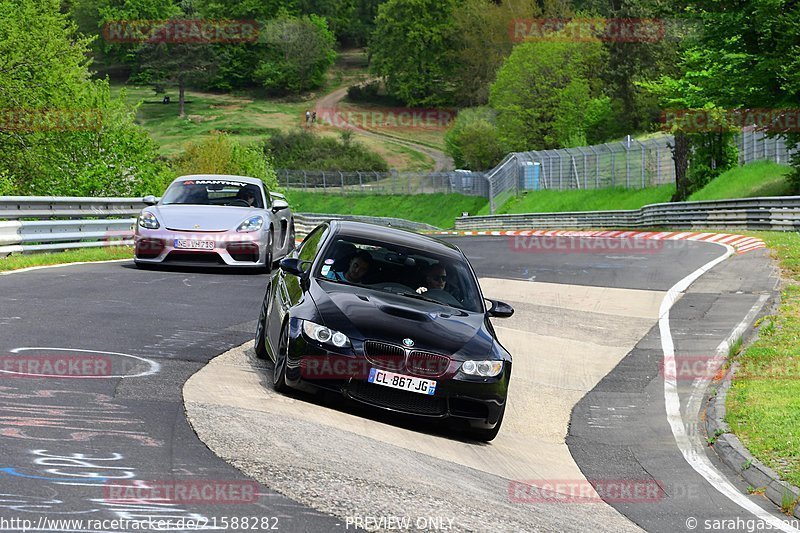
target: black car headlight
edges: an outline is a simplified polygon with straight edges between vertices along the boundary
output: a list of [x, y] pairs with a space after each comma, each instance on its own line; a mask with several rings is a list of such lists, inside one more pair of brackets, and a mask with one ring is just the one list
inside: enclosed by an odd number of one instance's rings
[[143, 212], [138, 219], [138, 225], [143, 228], [148, 229], [159, 229], [160, 225], [156, 217], [153, 213], [147, 212]]
[[476, 361], [469, 360], [462, 363], [460, 370], [465, 374], [470, 375], [484, 377], [494, 377], [501, 373], [503, 368], [503, 361], [492, 360]]
[[348, 347], [351, 345], [349, 338], [345, 334], [307, 320], [303, 320], [303, 332], [310, 338], [318, 342], [335, 346], [339, 348]]

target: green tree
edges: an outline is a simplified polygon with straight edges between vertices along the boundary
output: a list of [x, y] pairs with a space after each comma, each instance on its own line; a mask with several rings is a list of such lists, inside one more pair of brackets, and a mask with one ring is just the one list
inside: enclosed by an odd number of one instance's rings
[[437, 106], [452, 103], [455, 90], [453, 74], [457, 66], [452, 57], [456, 39], [453, 12], [457, 0], [389, 0], [378, 8], [376, 27], [369, 45], [372, 61], [371, 68], [375, 74], [384, 78], [388, 93], [411, 106]]
[[[89, 37], [95, 38], [92, 42], [93, 55], [97, 61], [108, 67], [118, 64], [134, 65], [136, 58], [135, 52], [140, 43], [122, 42], [113, 34], [124, 31], [125, 27], [138, 21], [165, 20], [181, 14], [181, 7], [177, 2], [161, 0], [72, 0], [69, 11], [80, 32]], [[108, 31], [112, 27], [119, 31]]]
[[474, 170], [483, 170], [494, 167], [507, 153], [499, 139], [495, 121], [495, 112], [486, 106], [477, 108], [468, 108], [460, 110], [453, 125], [448, 131], [445, 137], [445, 141], [447, 153], [453, 158], [456, 167]]
[[230, 136], [222, 134], [191, 143], [185, 149], [175, 160], [175, 167], [178, 175], [203, 174], [225, 174], [249, 176], [260, 178], [270, 190], [275, 190], [278, 186], [276, 174], [271, 163], [258, 147], [241, 144]]
[[497, 123], [500, 141], [511, 150], [520, 151], [563, 147], [588, 137], [589, 132], [597, 132], [597, 122], [605, 120], [609, 101], [602, 95], [600, 79], [596, 75], [604, 61], [604, 51], [598, 42], [547, 41], [543, 42], [526, 42], [516, 46], [497, 74], [496, 80], [490, 89], [489, 105], [498, 112]]
[[[179, 94], [179, 117], [185, 117], [185, 92], [188, 87], [194, 86], [199, 87], [208, 84], [215, 75], [218, 63], [214, 48], [209, 44], [157, 42], [159, 43], [143, 43], [136, 52], [140, 62], [137, 78], [151, 83], [159, 92], [165, 86], [172, 86], [177, 87]], [[174, 22], [181, 19], [170, 19]]]
[[134, 123], [133, 113], [122, 98], [111, 98], [107, 80], [90, 80], [87, 59], [88, 43], [86, 38], [76, 36], [76, 29], [60, 11], [58, 0], [0, 0], [0, 54], [5, 62], [0, 72], [0, 108], [4, 121], [0, 127], [0, 175], [7, 191], [9, 181], [19, 194], [82, 195], [136, 195], [169, 177], [169, 168], [157, 159], [155, 147], [144, 131]]
[[295, 93], [322, 86], [325, 80], [325, 73], [335, 60], [335, 37], [328, 27], [325, 19], [315, 15], [297, 17], [284, 14], [269, 22], [262, 28], [262, 40], [268, 45], [270, 52], [258, 65], [254, 73], [254, 78], [267, 89], [274, 92], [291, 92]]
[[497, 71], [502, 63], [510, 54], [515, 43], [511, 33], [515, 19], [527, 19], [541, 14], [541, 9], [535, 2], [524, 0], [517, 2], [496, 2], [492, 0], [465, 0], [453, 6], [454, 36], [455, 44], [450, 58], [458, 67], [453, 69], [456, 102], [460, 105], [475, 106], [485, 105], [488, 101], [489, 85], [494, 81]]

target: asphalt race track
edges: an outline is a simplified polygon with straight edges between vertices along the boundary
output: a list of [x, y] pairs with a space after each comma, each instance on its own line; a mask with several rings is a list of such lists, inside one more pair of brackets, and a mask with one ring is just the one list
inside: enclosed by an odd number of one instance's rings
[[[386, 416], [326, 399], [320, 402], [304, 396], [276, 397], [269, 389], [270, 370], [239, 345], [251, 340], [266, 280], [262, 275], [200, 271], [140, 271], [127, 262], [49, 268], [0, 276], [0, 440], [2, 447], [0, 517], [32, 521], [33, 527], [63, 531], [129, 531], [132, 527], [43, 524], [40, 520], [170, 520], [174, 530], [190, 530], [187, 521], [223, 530], [327, 531], [337, 529], [403, 530], [402, 517], [411, 519], [407, 530], [562, 531], [705, 531], [704, 520], [755, 518], [689, 465], [698, 449], [680, 450], [666, 415], [661, 310], [670, 289], [685, 276], [726, 253], [721, 245], [673, 241], [645, 251], [618, 250], [612, 245], [587, 251], [531, 251], [503, 237], [454, 238], [471, 259], [487, 296], [508, 300], [518, 311], [508, 322], [495, 321], [501, 339], [516, 358], [509, 418], [495, 443], [480, 446], [432, 424]], [[775, 272], [764, 250], [729, 257], [689, 287], [668, 314], [676, 361], [711, 353], [746, 318], [760, 312], [775, 289]], [[548, 501], [518, 488], [547, 481], [578, 484], [588, 479], [657, 485], [656, 496], [593, 499], [588, 503], [557, 495]], [[186, 497], [182, 501], [158, 502], [156, 488], [183, 487], [228, 486], [211, 499]], [[689, 417], [698, 400], [692, 382], [678, 380], [677, 397], [682, 416]], [[18, 375], [23, 364], [29, 375], [66, 360], [78, 374], [68, 378]], [[747, 495], [746, 488], [719, 467], [742, 496], [771, 518], [781, 517], [763, 497]], [[689, 423], [689, 437], [701, 439], [699, 426]], [[20, 524], [0, 523], [0, 530], [21, 530]], [[700, 520], [695, 530], [686, 527], [690, 516]], [[713, 452], [699, 451], [716, 467]], [[132, 500], [130, 487], [145, 487]], [[212, 357], [228, 352], [199, 373]]]

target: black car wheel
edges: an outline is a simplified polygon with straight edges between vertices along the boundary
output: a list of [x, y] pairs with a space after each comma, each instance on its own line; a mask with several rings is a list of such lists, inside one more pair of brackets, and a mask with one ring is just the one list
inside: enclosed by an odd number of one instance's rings
[[288, 390], [286, 383], [286, 367], [288, 354], [289, 334], [289, 324], [288, 320], [283, 326], [281, 333], [281, 338], [277, 352], [273, 372], [273, 389], [277, 392], [284, 392]]
[[256, 356], [260, 359], [267, 359], [268, 355], [266, 347], [267, 327], [267, 323], [271, 308], [271, 303], [272, 301], [270, 297], [271, 289], [271, 284], [269, 284], [262, 305], [255, 335], [255, 343], [254, 348]]
[[505, 405], [503, 408], [498, 419], [497, 423], [493, 429], [487, 429], [475, 428], [468, 430], [467, 436], [475, 440], [486, 442], [492, 441], [498, 434], [502, 424], [505, 410]]

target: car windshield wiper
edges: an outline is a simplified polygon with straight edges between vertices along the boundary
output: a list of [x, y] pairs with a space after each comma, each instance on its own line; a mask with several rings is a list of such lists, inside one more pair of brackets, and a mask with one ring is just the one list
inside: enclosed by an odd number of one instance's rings
[[389, 291], [394, 294], [398, 294], [398, 295], [410, 297], [446, 306], [451, 307], [450, 305], [434, 299], [426, 297], [421, 294], [414, 292], [407, 292]]

